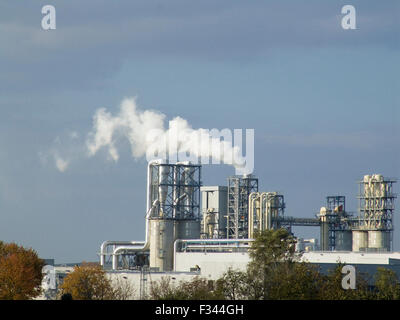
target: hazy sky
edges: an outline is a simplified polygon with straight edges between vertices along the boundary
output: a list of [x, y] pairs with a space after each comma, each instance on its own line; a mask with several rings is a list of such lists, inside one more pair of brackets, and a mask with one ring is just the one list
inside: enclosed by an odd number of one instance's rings
[[[55, 258], [58, 263], [98, 259], [99, 246], [103, 240], [144, 240], [146, 161], [132, 159], [128, 143], [119, 144], [120, 159], [117, 163], [110, 161], [105, 151], [88, 158], [84, 143], [91, 130], [95, 111], [103, 107], [115, 115], [123, 98], [135, 97], [140, 108], [158, 110], [170, 118], [182, 116], [195, 128], [255, 128], [255, 171], [262, 191], [279, 191], [284, 193], [288, 216], [313, 217], [325, 203], [326, 195], [345, 195], [347, 210], [357, 211], [357, 181], [365, 174], [381, 173], [386, 176], [399, 177], [399, 61], [400, 2], [396, 1], [250, 1], [228, 0], [112, 1], [50, 1], [56, 8], [57, 29], [44, 31], [41, 27], [43, 1], [2, 1], [0, 5], [0, 239], [35, 248], [43, 258]], [[225, 185], [228, 176], [234, 174], [232, 166], [203, 166], [203, 185]], [[341, 7], [350, 3], [356, 8], [357, 30], [344, 30], [341, 26]], [[319, 237], [319, 228], [296, 228], [297, 236]], [[400, 250], [399, 214], [395, 215], [394, 250]]]

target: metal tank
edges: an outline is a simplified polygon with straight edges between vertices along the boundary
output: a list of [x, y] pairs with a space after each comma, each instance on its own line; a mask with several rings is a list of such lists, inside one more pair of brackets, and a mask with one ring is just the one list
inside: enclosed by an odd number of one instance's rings
[[390, 251], [390, 234], [389, 232], [381, 231], [369, 231], [368, 234], [368, 248], [372, 250], [369, 251]]
[[198, 220], [178, 220], [180, 221], [176, 221], [176, 234], [176, 239], [199, 239], [200, 237], [200, 221]]
[[321, 206], [319, 215], [320, 223], [320, 233], [321, 251], [325, 251], [329, 250], [329, 226], [327, 214], [327, 209], [326, 207], [322, 207]]
[[150, 219], [149, 222], [150, 244], [150, 268], [158, 268], [159, 271], [171, 271], [173, 268], [173, 256], [174, 234], [174, 221], [170, 219]]
[[352, 235], [352, 251], [365, 251], [368, 246], [368, 233], [367, 231], [357, 230], [353, 230]]
[[352, 249], [352, 231], [350, 230], [339, 230], [341, 231], [336, 231], [335, 244], [335, 250], [340, 251], [351, 251]]

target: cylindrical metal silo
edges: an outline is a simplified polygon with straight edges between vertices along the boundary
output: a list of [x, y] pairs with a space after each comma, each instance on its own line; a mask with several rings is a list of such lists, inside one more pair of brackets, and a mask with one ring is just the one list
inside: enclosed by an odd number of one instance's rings
[[150, 245], [150, 268], [157, 268], [161, 271], [169, 271], [173, 269], [173, 258], [174, 234], [174, 220], [158, 219], [149, 219]]
[[342, 230], [340, 231], [336, 231], [335, 244], [335, 249], [338, 251], [351, 251], [352, 249], [352, 231], [350, 230]]
[[376, 230], [378, 231], [369, 231], [368, 234], [368, 248], [378, 251], [389, 251], [390, 249], [390, 232], [380, 231]]
[[352, 251], [365, 251], [368, 246], [368, 233], [367, 231], [359, 230], [353, 230], [352, 235]]
[[329, 226], [327, 218], [327, 208], [325, 207], [321, 207], [319, 216], [320, 222], [320, 233], [321, 251], [325, 251], [329, 250]]

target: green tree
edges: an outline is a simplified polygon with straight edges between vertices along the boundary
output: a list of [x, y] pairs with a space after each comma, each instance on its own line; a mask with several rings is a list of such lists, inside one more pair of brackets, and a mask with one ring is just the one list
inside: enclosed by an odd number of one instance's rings
[[31, 248], [27, 249], [14, 243], [5, 243], [0, 240], [0, 299], [13, 300], [24, 300], [33, 298], [39, 296], [41, 292], [41, 284], [43, 276], [42, 269], [44, 265], [43, 260], [39, 259], [37, 253]]
[[222, 294], [225, 299], [230, 300], [242, 300], [247, 298], [248, 294], [248, 284], [247, 286], [248, 281], [246, 272], [243, 272], [239, 270], [234, 270], [230, 267], [222, 276], [221, 278], [216, 281], [216, 284], [220, 294]]
[[249, 255], [251, 260], [247, 269], [247, 277], [253, 289], [252, 299], [292, 299], [289, 293], [294, 287], [289, 283], [296, 279], [296, 269], [302, 268], [302, 271], [306, 269], [305, 265], [301, 265], [301, 267], [297, 265], [300, 255], [295, 252], [295, 238], [285, 229], [282, 228], [277, 230], [267, 230], [257, 233], [249, 251]]
[[357, 272], [356, 275], [356, 289], [351, 289], [345, 290], [342, 286], [342, 280], [344, 275], [342, 273], [343, 263], [338, 262], [334, 269], [328, 271], [328, 274], [322, 276], [322, 281], [320, 286], [320, 290], [319, 299], [324, 300], [359, 300], [372, 299], [374, 298], [372, 293], [369, 289], [367, 276], [361, 273]]
[[400, 299], [400, 284], [396, 273], [392, 270], [382, 267], [378, 267], [375, 277], [376, 299], [389, 300], [396, 300]]
[[269, 276], [268, 299], [281, 300], [309, 300], [318, 298], [320, 285], [322, 280], [321, 276], [316, 267], [314, 267], [306, 263], [302, 262], [287, 261], [281, 263]]

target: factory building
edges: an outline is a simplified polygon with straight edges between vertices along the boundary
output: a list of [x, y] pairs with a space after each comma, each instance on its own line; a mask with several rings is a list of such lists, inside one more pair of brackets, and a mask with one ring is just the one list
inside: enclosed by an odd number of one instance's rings
[[320, 239], [298, 239], [296, 249], [302, 252], [304, 261], [320, 265], [325, 269], [340, 261], [344, 263], [354, 264], [373, 273], [377, 266], [391, 266], [400, 274], [400, 253], [391, 253], [393, 227], [394, 201], [393, 184], [397, 181], [378, 175], [367, 175], [360, 182], [358, 216], [354, 215], [346, 210], [345, 196], [327, 196], [325, 205], [314, 216], [301, 218], [286, 216], [284, 195], [278, 192], [259, 192], [258, 187], [258, 178], [253, 175], [228, 177], [227, 186], [203, 186], [201, 182], [201, 166], [185, 162], [170, 164], [160, 160], [148, 163], [147, 182], [146, 236], [144, 241], [104, 241], [100, 249], [100, 262], [113, 278], [123, 274], [141, 287], [142, 298], [148, 283], [167, 275], [176, 280], [184, 280], [198, 275], [214, 281], [230, 268], [244, 270], [249, 262], [248, 250], [257, 231], [285, 228], [292, 233], [292, 226], [303, 226], [318, 227], [320, 231]]

